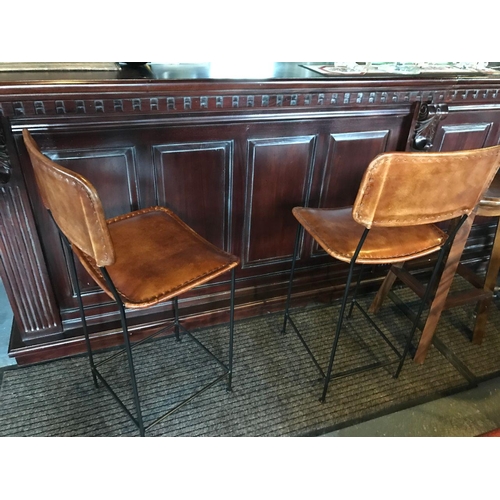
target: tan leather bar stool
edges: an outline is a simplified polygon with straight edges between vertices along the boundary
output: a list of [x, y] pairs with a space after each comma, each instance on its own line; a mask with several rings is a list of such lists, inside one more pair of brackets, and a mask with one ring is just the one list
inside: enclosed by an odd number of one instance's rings
[[[489, 263], [484, 279], [459, 262], [472, 224], [472, 219], [460, 236], [456, 238], [447, 260], [433, 300], [430, 304], [430, 311], [424, 326], [414, 359], [417, 363], [423, 363], [431, 345], [442, 311], [468, 304], [477, 303], [475, 323], [472, 340], [473, 344], [481, 344], [486, 329], [488, 310], [492, 303], [492, 298], [500, 268], [500, 245], [499, 226], [497, 228]], [[476, 215], [500, 217], [500, 173], [497, 173], [488, 189], [476, 208]], [[408, 279], [408, 274], [402, 269], [398, 269], [393, 266], [388, 274], [371, 307], [372, 312], [376, 312], [387, 295], [396, 277], [400, 278], [404, 282], [418, 295], [422, 296], [422, 287], [418, 281]], [[449, 293], [452, 282], [456, 272], [465, 279], [475, 288], [457, 292]]]
[[[397, 355], [395, 377], [400, 373], [425, 306], [432, 297], [445, 258], [461, 229], [472, 220], [475, 208], [490, 184], [500, 163], [500, 146], [476, 150], [447, 153], [387, 153], [377, 156], [369, 165], [363, 177], [354, 205], [350, 207], [336, 209], [294, 208], [293, 213], [299, 222], [296, 239], [283, 326], [283, 334], [289, 322], [323, 378], [323, 392], [320, 400], [325, 401], [330, 379], [384, 365], [388, 363], [372, 364], [332, 376], [334, 360], [343, 322], [355, 264], [381, 264], [394, 263], [399, 269], [408, 261], [437, 252], [438, 257], [402, 351], [391, 342], [356, 300], [356, 285], [348, 316], [356, 305], [376, 330]], [[334, 258], [349, 263], [349, 272], [337, 322], [327, 369], [323, 370], [292, 319], [290, 312], [290, 300], [296, 260], [303, 227], [323, 249]], [[434, 224], [444, 221], [456, 221], [446, 233]], [[357, 285], [362, 281], [360, 273]]]
[[[100, 200], [94, 187], [82, 176], [53, 162], [43, 154], [27, 130], [23, 130], [23, 138], [30, 157], [43, 203], [50, 213], [60, 232], [62, 240], [68, 250], [70, 272], [77, 296], [93, 380], [96, 387], [98, 378], [138, 428], [142, 436], [153, 426], [223, 379], [227, 379], [227, 390], [231, 390], [232, 375], [234, 314], [235, 268], [239, 262], [238, 258], [217, 248], [197, 234], [171, 211], [162, 207], [150, 207], [106, 220]], [[185, 333], [220, 365], [222, 373], [146, 426], [143, 419], [132, 353], [132, 349], [147, 339], [131, 344], [127, 327], [125, 308], [146, 308], [172, 299], [175, 319], [171, 324], [151, 334], [147, 338], [173, 330], [176, 339], [180, 341], [180, 332]], [[178, 295], [231, 271], [231, 284], [228, 363], [222, 362], [179, 322]], [[118, 304], [123, 334], [124, 349], [97, 364], [94, 361], [76, 270], [73, 253], [102, 290]], [[135, 408], [135, 414], [124, 404], [98, 370], [98, 366], [115, 358], [124, 351], [126, 352]]]

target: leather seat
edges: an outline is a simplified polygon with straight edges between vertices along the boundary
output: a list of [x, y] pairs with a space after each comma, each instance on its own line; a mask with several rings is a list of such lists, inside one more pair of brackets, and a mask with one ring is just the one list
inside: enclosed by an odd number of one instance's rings
[[[446, 234], [436, 226], [432, 224], [397, 228], [391, 227], [376, 227], [369, 233], [363, 246], [357, 258], [357, 263], [364, 264], [374, 263], [379, 264], [400, 262], [427, 255], [439, 250], [446, 238]], [[363, 233], [364, 227], [353, 220], [352, 213], [352, 207], [332, 210], [328, 209], [314, 209], [299, 207], [295, 207], [292, 211], [298, 221], [328, 254], [337, 259], [348, 263], [352, 258], [357, 245]], [[342, 238], [337, 237], [341, 234]]]
[[[238, 264], [238, 258], [220, 250], [202, 238], [168, 209], [163, 207], [153, 207], [106, 220], [115, 254], [115, 262], [107, 266], [107, 270], [126, 308], [145, 308], [170, 299], [219, 276]], [[75, 247], [75, 252], [86, 269], [103, 290], [112, 298], [114, 297], [94, 259]]]

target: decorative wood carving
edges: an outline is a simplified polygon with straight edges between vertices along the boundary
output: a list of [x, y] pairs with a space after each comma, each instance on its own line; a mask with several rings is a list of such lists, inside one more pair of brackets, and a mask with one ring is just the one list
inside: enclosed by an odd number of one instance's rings
[[420, 108], [415, 129], [415, 134], [411, 146], [411, 150], [416, 151], [426, 151], [432, 148], [435, 135], [439, 124], [448, 114], [448, 106], [445, 104], [431, 104], [423, 103]]
[[0, 127], [0, 184], [5, 184], [9, 181], [11, 173], [11, 165], [10, 160], [7, 149], [5, 134], [2, 127]]
[[477, 89], [457, 89], [451, 90], [439, 89], [422, 92], [416, 91], [398, 91], [379, 89], [375, 91], [355, 91], [307, 92], [301, 93], [295, 92], [287, 94], [269, 91], [255, 94], [235, 95], [172, 95], [148, 97], [138, 95], [119, 99], [109, 98], [104, 94], [93, 99], [84, 99], [80, 97], [51, 100], [49, 98], [32, 100], [4, 102], [0, 103], [0, 114], [10, 117], [30, 117], [39, 115], [76, 114], [112, 114], [121, 113], [126, 114], [159, 112], [166, 113], [175, 112], [176, 114], [195, 113], [202, 111], [233, 110], [251, 108], [255, 109], [292, 107], [297, 108], [323, 107], [330, 108], [354, 107], [403, 103], [422, 102], [466, 102], [477, 103], [498, 102], [499, 88]]
[[1, 273], [17, 327], [21, 333], [21, 337], [26, 343], [35, 342], [61, 332], [61, 321], [58, 308], [55, 301], [52, 287], [45, 263], [32, 213], [32, 209], [15, 149], [9, 122], [3, 116], [0, 125], [0, 151], [2, 155], [8, 154], [10, 158], [8, 165], [10, 170], [8, 183], [0, 186], [0, 249]]
[[23, 341], [28, 342], [62, 331], [58, 308], [55, 302], [50, 281], [38, 238], [30, 204], [16, 154], [13, 156], [14, 147], [9, 125], [4, 117], [0, 125], [0, 151], [2, 155], [9, 153], [11, 170], [8, 183], [0, 186], [0, 252], [2, 269], [1, 273], [17, 326], [22, 333]]
[[29, 210], [26, 206], [18, 186], [1, 186], [0, 191], [0, 233], [2, 260], [10, 291], [16, 303], [12, 306], [17, 310], [16, 319], [26, 339], [35, 338], [49, 331], [57, 331], [59, 322], [50, 298], [52, 295], [49, 291], [47, 282], [40, 273], [40, 259], [35, 245], [36, 237], [33, 233], [33, 228], [29, 227], [26, 215]]

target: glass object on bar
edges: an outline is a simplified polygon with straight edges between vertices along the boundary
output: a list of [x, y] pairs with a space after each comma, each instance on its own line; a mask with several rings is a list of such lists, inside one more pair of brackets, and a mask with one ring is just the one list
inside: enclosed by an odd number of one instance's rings
[[395, 62], [393, 68], [392, 67], [392, 72], [399, 74], [418, 74], [420, 73], [420, 69], [416, 62]]
[[363, 63], [353, 62], [334, 62], [334, 67], [336, 72], [342, 73], [363, 74], [369, 70], [371, 63], [367, 62]]
[[456, 64], [460, 69], [478, 71], [480, 72], [485, 70], [487, 68], [488, 62], [458, 62], [460, 63], [456, 63]]

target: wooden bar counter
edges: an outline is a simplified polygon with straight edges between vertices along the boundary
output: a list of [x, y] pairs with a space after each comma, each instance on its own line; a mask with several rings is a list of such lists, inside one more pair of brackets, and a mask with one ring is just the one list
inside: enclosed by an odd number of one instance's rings
[[[15, 316], [10, 353], [20, 363], [30, 363], [85, 351], [76, 300], [59, 235], [40, 201], [21, 134], [23, 128], [28, 128], [44, 153], [57, 162], [87, 177], [98, 188], [107, 217], [154, 205], [167, 206], [213, 244], [241, 257], [241, 268], [237, 270], [237, 318], [281, 309], [286, 292], [296, 227], [291, 211], [294, 206], [337, 207], [352, 204], [365, 169], [374, 156], [385, 151], [445, 151], [486, 147], [500, 143], [500, 74], [448, 75], [324, 77], [295, 63], [278, 63], [259, 70], [248, 67], [244, 77], [232, 78], [229, 69], [225, 72], [210, 64], [162, 65], [127, 67], [114, 71], [0, 72], [0, 212], [2, 276]], [[347, 266], [328, 258], [305, 236], [302, 242], [296, 284], [297, 296], [304, 301], [334, 296], [343, 288]], [[117, 344], [118, 312], [83, 269], [79, 267], [79, 279], [96, 349]], [[180, 312], [194, 327], [226, 321], [229, 284], [224, 278], [185, 295], [180, 302]], [[495, 224], [485, 218], [475, 224], [464, 257], [480, 264]], [[172, 315], [171, 305], [161, 305], [152, 312], [130, 311], [137, 338]], [[380, 267], [367, 276], [366, 287], [378, 285], [386, 269]]]

